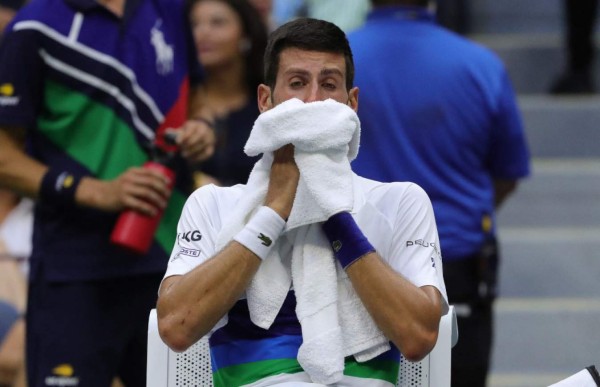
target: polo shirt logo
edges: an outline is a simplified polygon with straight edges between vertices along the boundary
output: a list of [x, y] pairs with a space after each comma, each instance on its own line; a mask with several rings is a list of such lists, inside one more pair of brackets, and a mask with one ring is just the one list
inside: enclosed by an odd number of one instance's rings
[[5, 83], [5, 84], [0, 85], [0, 94], [2, 94], [4, 96], [12, 96], [14, 93], [14, 89], [13, 85], [9, 83]]
[[74, 367], [70, 364], [60, 364], [52, 369], [52, 375], [46, 377], [44, 382], [46, 386], [79, 386], [79, 378], [76, 376], [74, 376]]
[[18, 105], [19, 101], [19, 97], [13, 95], [14, 93], [14, 89], [13, 85], [9, 83], [4, 84], [0, 85], [0, 106], [14, 106]]
[[262, 242], [261, 244], [268, 247], [271, 246], [272, 242], [271, 238], [270, 238], [262, 233], [261, 232], [258, 236], [258, 240], [259, 238]]
[[156, 55], [156, 60], [157, 72], [162, 75], [165, 75], [173, 71], [174, 53], [173, 46], [166, 43], [164, 33], [160, 29], [162, 22], [159, 18], [151, 30], [150, 42], [154, 47]]

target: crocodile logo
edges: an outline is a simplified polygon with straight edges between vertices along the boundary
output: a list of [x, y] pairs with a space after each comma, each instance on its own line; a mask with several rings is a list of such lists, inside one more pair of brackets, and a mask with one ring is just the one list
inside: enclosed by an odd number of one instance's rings
[[332, 243], [332, 247], [335, 253], [339, 252], [342, 247], [342, 242], [338, 240], [337, 240]]
[[258, 240], [259, 238], [262, 242], [261, 244], [268, 247], [272, 244], [272, 239], [262, 233], [261, 232], [258, 236]]

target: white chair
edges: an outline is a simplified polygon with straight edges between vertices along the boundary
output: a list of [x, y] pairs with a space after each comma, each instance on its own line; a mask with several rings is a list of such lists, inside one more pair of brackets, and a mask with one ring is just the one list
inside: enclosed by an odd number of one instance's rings
[[[181, 354], [171, 350], [164, 344], [159, 336], [157, 322], [156, 309], [150, 312], [148, 334], [147, 387], [181, 387], [212, 386], [212, 373], [208, 341], [205, 337]], [[398, 378], [397, 387], [450, 387], [451, 349], [458, 339], [458, 333], [454, 308], [450, 305], [450, 312], [441, 319], [437, 343], [429, 355], [419, 362], [409, 362], [402, 358]]]

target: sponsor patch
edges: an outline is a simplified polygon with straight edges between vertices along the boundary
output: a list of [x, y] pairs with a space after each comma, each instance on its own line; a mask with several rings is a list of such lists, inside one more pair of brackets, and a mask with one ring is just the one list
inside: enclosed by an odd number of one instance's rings
[[14, 96], [14, 88], [12, 84], [7, 83], [0, 85], [0, 106], [14, 106], [18, 105], [20, 99], [18, 96]]
[[195, 257], [199, 257], [201, 251], [199, 250], [180, 247], [179, 252], [178, 250], [177, 254], [169, 261], [172, 262], [180, 258], [184, 255], [187, 256]]
[[183, 241], [189, 242], [193, 242], [200, 241], [202, 237], [202, 236], [199, 230], [194, 230], [192, 231], [185, 231], [178, 234], [178, 240]]
[[193, 257], [198, 257], [200, 254], [200, 250], [184, 248], [181, 248], [178, 254], [179, 255], [185, 255]]
[[19, 104], [19, 97], [15, 96], [0, 96], [0, 106], [15, 106]]
[[52, 375], [45, 378], [45, 384], [48, 386], [79, 386], [79, 378], [74, 375], [74, 370], [71, 364], [60, 364], [52, 369]]
[[422, 239], [417, 239], [419, 240], [411, 241], [406, 241], [406, 245], [407, 247], [412, 246], [431, 247], [433, 248], [435, 252], [439, 255], [440, 253], [437, 244], [434, 242], [429, 242], [425, 241]]

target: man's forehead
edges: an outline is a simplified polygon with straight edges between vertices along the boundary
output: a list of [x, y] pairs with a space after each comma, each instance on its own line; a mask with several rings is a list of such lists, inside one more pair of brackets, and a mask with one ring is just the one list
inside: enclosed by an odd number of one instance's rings
[[305, 50], [297, 48], [285, 48], [280, 54], [279, 70], [284, 73], [302, 70], [309, 71], [315, 71], [333, 73], [338, 72], [345, 77], [345, 59], [342, 53], [336, 53], [320, 51]]

